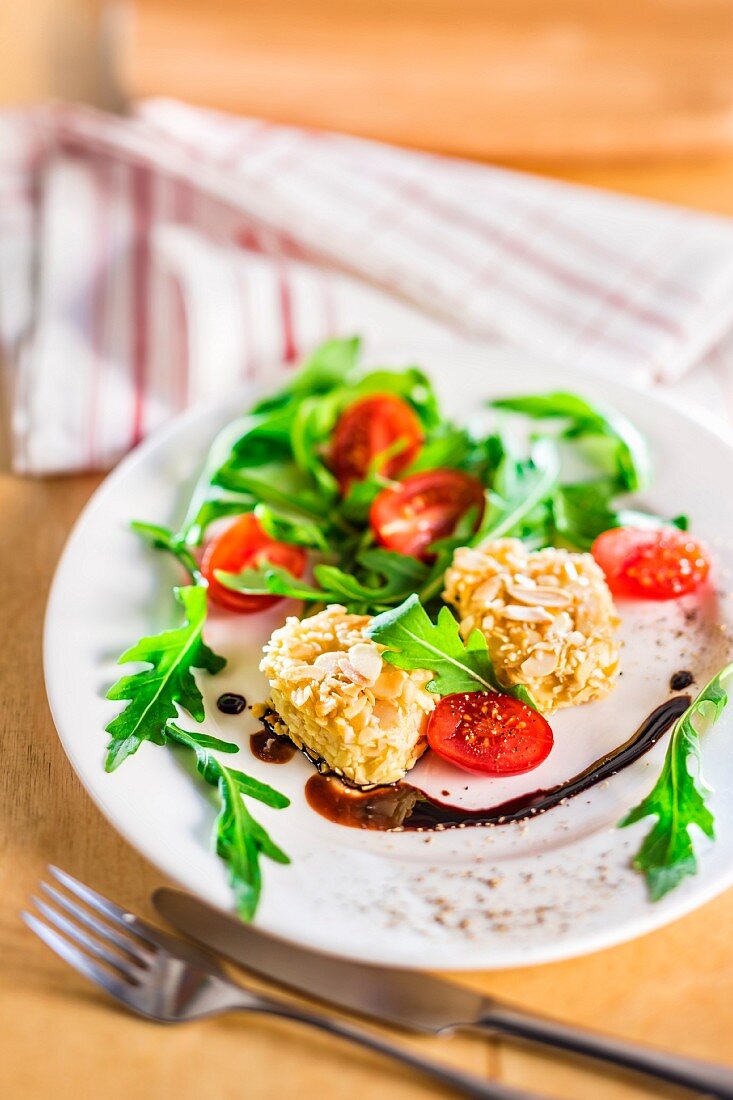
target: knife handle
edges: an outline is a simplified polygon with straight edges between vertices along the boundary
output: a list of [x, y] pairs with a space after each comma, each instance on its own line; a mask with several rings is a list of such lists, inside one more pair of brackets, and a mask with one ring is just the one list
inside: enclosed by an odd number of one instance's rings
[[304, 1024], [351, 1042], [385, 1056], [427, 1076], [451, 1089], [456, 1093], [477, 1100], [542, 1100], [536, 1094], [454, 1069], [442, 1063], [427, 1059], [405, 1048], [395, 1045], [372, 1032], [346, 1023], [327, 1013], [310, 1011], [251, 992], [231, 983], [232, 998], [227, 1007], [244, 1011], [270, 1015]]
[[496, 1035], [503, 1035], [544, 1045], [601, 1060], [624, 1069], [635, 1071], [722, 1100], [733, 1100], [733, 1071], [726, 1067], [653, 1049], [642, 1047], [630, 1042], [562, 1024], [521, 1010], [499, 1004], [489, 1007], [477, 1021], [467, 1026]]

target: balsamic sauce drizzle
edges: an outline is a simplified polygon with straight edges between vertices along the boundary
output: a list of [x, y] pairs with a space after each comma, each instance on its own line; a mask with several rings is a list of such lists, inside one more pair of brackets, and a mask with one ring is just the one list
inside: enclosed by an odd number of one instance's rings
[[272, 731], [268, 726], [263, 723], [263, 729], [250, 736], [250, 750], [254, 756], [265, 763], [280, 764], [287, 763], [294, 755], [297, 750], [294, 744], [286, 737], [281, 736]]
[[688, 708], [691, 701], [687, 694], [671, 698], [656, 708], [626, 742], [597, 760], [577, 775], [556, 786], [527, 793], [490, 808], [469, 810], [439, 802], [405, 781], [364, 791], [351, 789], [334, 776], [317, 774], [309, 778], [305, 788], [306, 798], [312, 809], [333, 822], [352, 827], [387, 831], [391, 830], [428, 831], [470, 826], [491, 826], [519, 822], [546, 812], [616, 774], [647, 752]]
[[219, 696], [217, 700], [217, 708], [223, 713], [233, 715], [240, 714], [245, 708], [247, 704], [245, 697], [239, 693], [227, 692]]

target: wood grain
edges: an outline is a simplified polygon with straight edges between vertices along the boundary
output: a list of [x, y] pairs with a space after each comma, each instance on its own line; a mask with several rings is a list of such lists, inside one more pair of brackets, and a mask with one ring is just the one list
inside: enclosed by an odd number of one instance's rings
[[[47, 589], [66, 534], [99, 479], [20, 480], [4, 473], [0, 478], [0, 604], [4, 622], [0, 685], [0, 1032], [0, 1097], [36, 1100], [218, 1100], [280, 1100], [285, 1097], [326, 1100], [387, 1095], [392, 1100], [416, 1100], [442, 1094], [381, 1061], [293, 1027], [235, 1017], [163, 1030], [123, 1014], [61, 963], [27, 932], [17, 915], [50, 860], [56, 862], [150, 918], [149, 893], [163, 877], [119, 838], [84, 792], [62, 753], [45, 700], [41, 663], [42, 620]], [[455, 976], [474, 987], [560, 1018], [680, 1052], [733, 1064], [733, 890], [691, 916], [639, 941], [584, 958], [541, 968]], [[639, 1100], [650, 1093], [629, 1080], [523, 1051], [504, 1043], [463, 1039], [418, 1042], [423, 1050], [492, 1077], [567, 1100]], [[582, 182], [733, 214], [733, 157], [606, 165], [559, 163], [556, 146], [536, 163], [539, 170]], [[97, 98], [93, 57], [77, 70], [53, 74], [43, 60], [48, 42], [35, 18], [54, 10], [54, 26], [65, 16], [87, 36], [88, 0], [30, 0], [2, 14], [0, 32], [21, 28], [0, 75], [0, 100], [6, 102], [63, 92]], [[364, 104], [359, 89], [337, 106], [347, 120], [378, 109], [408, 144], [434, 147], [450, 139], [458, 149], [471, 129], [475, 149], [481, 116], [472, 113], [471, 89], [454, 137], [445, 137], [445, 119], [433, 110], [435, 90], [422, 69], [424, 85], [409, 75], [410, 96], [425, 90], [410, 107], [391, 108], [379, 89], [374, 104]], [[326, 124], [335, 111], [330, 85], [317, 82], [296, 72], [313, 120]], [[693, 10], [712, 13], [720, 48], [709, 52], [710, 72], [717, 71], [715, 56], [728, 58], [727, 22], [731, 5], [699, 0]], [[322, 64], [343, 64], [343, 27], [321, 30]], [[269, 110], [264, 90], [288, 76], [288, 67], [274, 58], [271, 76], [263, 68], [258, 103], [274, 118], [279, 100]], [[157, 80], [152, 61], [142, 74], [152, 90], [187, 91], [164, 83], [166, 42], [159, 41], [161, 64]], [[689, 117], [715, 117], [717, 98], [708, 92]], [[211, 103], [218, 85], [214, 71], [211, 93], [192, 75], [191, 90]], [[253, 36], [263, 26], [262, 6], [248, 2]], [[688, 0], [656, 5], [667, 13], [691, 12]], [[698, 70], [690, 70], [689, 87], [678, 95], [694, 99]], [[350, 0], [339, 6], [353, 19], [356, 6]], [[273, 19], [284, 11], [282, 0], [273, 0]], [[363, 17], [386, 8], [363, 4]], [[317, 0], [304, 0], [303, 11], [312, 15]], [[366, 35], [366, 44], [376, 54], [380, 43]], [[185, 17], [190, 0], [178, 0], [177, 7]], [[420, 9], [431, 12], [438, 0], [425, 0]], [[180, 54], [184, 68], [191, 56], [188, 45]], [[640, 6], [650, 20], [653, 6], [646, 0]], [[451, 61], [455, 92], [459, 63]], [[540, 2], [517, 9], [541, 12]], [[719, 102], [727, 102], [727, 75]], [[472, 7], [456, 0], [456, 12]], [[390, 93], [398, 103], [401, 88]]]
[[100, 14], [106, 0], [24, 0], [23, 3], [0, 3], [0, 104], [26, 105], [41, 98], [77, 99], [110, 106], [113, 96], [104, 65], [103, 35]]
[[[91, 476], [52, 480], [22, 480], [6, 475], [0, 478], [0, 599], [5, 625], [0, 691], [3, 758], [0, 780], [0, 1028], [4, 1043], [0, 1067], [0, 1096], [63, 1100], [198, 1100], [202, 1097], [266, 1100], [293, 1096], [329, 1100], [386, 1094], [393, 1100], [416, 1100], [441, 1093], [381, 1061], [334, 1042], [276, 1022], [229, 1018], [164, 1030], [121, 1013], [31, 936], [17, 917], [48, 862], [57, 863], [153, 920], [148, 898], [163, 877], [122, 841], [84, 793], [61, 749], [44, 698], [41, 662], [42, 617], [48, 585], [68, 529], [99, 479]], [[673, 1050], [733, 1063], [729, 1038], [733, 1030], [733, 891], [693, 915], [639, 941], [582, 959], [529, 970], [456, 975], [456, 980], [562, 1019]], [[625, 1078], [532, 1054], [504, 1043], [457, 1038], [417, 1041], [413, 1045], [465, 1068], [566, 1100], [634, 1100], [649, 1094]]]
[[[68, 529], [98, 479], [91, 477], [49, 481], [23, 481], [6, 476], [0, 483], [4, 521], [0, 538], [0, 596], [6, 625], [1, 727], [4, 756], [0, 782], [0, 1025], [5, 1050], [0, 1065], [0, 1095], [46, 1097], [51, 1087], [59, 1099], [85, 1097], [197, 1100], [201, 1095], [239, 1098], [245, 1073], [248, 1096], [256, 1100], [295, 1095], [334, 1098], [386, 1089], [397, 1100], [430, 1095], [432, 1090], [379, 1062], [329, 1041], [272, 1022], [227, 1019], [162, 1031], [119, 1012], [35, 941], [17, 917], [48, 861], [58, 863], [149, 917], [149, 893], [162, 877], [122, 841], [89, 800], [64, 757], [45, 704], [41, 666], [42, 611], [51, 574]], [[731, 1057], [727, 1039], [733, 1024], [733, 953], [726, 930], [733, 918], [733, 893], [694, 916], [639, 942], [582, 960], [523, 972], [461, 976], [471, 985], [580, 1023], [711, 1058]], [[570, 1098], [587, 1096], [591, 1078], [560, 1063], [551, 1065], [503, 1045], [459, 1039], [415, 1044], [458, 1064]], [[593, 1079], [593, 1096], [631, 1098], [642, 1094], [617, 1078]]]
[[454, 154], [527, 163], [545, 159], [633, 157], [726, 149], [733, 143], [733, 11], [731, 0], [628, 0], [380, 0], [217, 0], [126, 0], [127, 18], [119, 25], [118, 64], [122, 88], [133, 97], [162, 94], [274, 120], [338, 130]]

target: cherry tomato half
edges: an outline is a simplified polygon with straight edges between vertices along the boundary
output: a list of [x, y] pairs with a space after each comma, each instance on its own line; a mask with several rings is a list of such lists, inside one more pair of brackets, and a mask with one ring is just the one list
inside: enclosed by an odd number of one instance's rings
[[416, 458], [422, 444], [423, 434], [419, 419], [409, 404], [394, 395], [386, 394], [375, 394], [362, 399], [347, 407], [341, 415], [334, 430], [331, 453], [331, 465], [339, 483], [342, 493], [346, 493], [351, 483], [365, 478], [374, 459], [400, 440], [404, 445], [398, 452], [387, 459], [379, 472], [393, 479]]
[[427, 736], [430, 747], [440, 756], [465, 770], [495, 776], [515, 775], [534, 769], [549, 755], [554, 743], [552, 730], [547, 721], [532, 708], [511, 696], [492, 692], [458, 693], [443, 697], [429, 717]]
[[428, 549], [433, 542], [451, 535], [461, 517], [471, 508], [476, 508], [475, 530], [481, 522], [485, 503], [484, 487], [472, 476], [457, 470], [438, 468], [412, 475], [401, 482], [380, 492], [373, 501], [370, 513], [371, 526], [379, 543], [389, 549], [425, 560], [430, 557]]
[[711, 568], [708, 553], [701, 543], [685, 532], [674, 528], [642, 529], [625, 527], [611, 529], [596, 537], [591, 550], [593, 556], [604, 571], [610, 588], [616, 595], [657, 600], [673, 599], [692, 592], [704, 582]]
[[251, 613], [263, 610], [277, 603], [283, 597], [250, 595], [229, 590], [216, 579], [215, 572], [219, 570], [236, 574], [245, 568], [256, 568], [268, 563], [283, 567], [297, 577], [302, 576], [306, 565], [306, 554], [302, 548], [274, 540], [265, 534], [257, 520], [252, 514], [245, 514], [210, 541], [204, 552], [201, 564], [201, 570], [208, 583], [208, 593], [212, 600], [220, 606], [241, 613]]

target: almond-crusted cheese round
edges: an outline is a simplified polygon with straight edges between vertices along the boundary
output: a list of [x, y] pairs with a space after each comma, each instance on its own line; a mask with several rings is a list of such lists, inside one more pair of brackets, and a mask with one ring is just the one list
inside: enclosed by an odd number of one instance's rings
[[542, 711], [546, 712], [600, 698], [611, 689], [617, 672], [619, 654], [616, 633], [619, 622], [604, 575], [591, 555], [553, 548], [529, 552], [518, 539], [499, 539], [479, 549], [459, 548], [445, 576], [444, 599], [458, 610], [464, 639], [476, 627], [485, 635], [492, 661], [503, 685], [525, 684]]
[[327, 766], [358, 785], [387, 784], [401, 779], [426, 748], [425, 731], [427, 715], [434, 709], [436, 697], [424, 689], [432, 674], [426, 671], [403, 671], [383, 661], [380, 647], [365, 635], [370, 617], [348, 614], [342, 606], [333, 605], [305, 620], [289, 617], [284, 626], [274, 631], [266, 646], [260, 667], [270, 683], [269, 705], [278, 713], [294, 743], [325, 762]]

